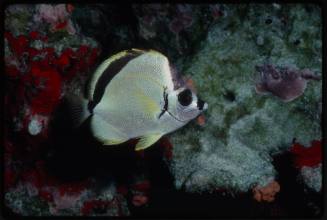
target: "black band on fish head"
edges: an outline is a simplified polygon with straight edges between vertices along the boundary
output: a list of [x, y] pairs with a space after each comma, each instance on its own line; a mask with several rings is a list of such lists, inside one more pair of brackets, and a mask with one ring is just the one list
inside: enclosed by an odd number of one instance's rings
[[161, 112], [158, 118], [160, 119], [161, 116], [167, 111], [168, 111], [168, 103], [169, 105], [168, 98], [168, 94], [166, 93], [167, 87], [165, 87], [164, 90], [163, 94], [164, 102], [164, 107]]

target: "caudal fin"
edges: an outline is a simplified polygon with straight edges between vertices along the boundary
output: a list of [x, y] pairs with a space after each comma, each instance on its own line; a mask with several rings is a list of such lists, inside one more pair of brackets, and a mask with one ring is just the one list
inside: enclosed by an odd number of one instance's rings
[[69, 113], [71, 117], [73, 125], [74, 128], [79, 127], [91, 114], [88, 109], [88, 100], [85, 99], [85, 98], [78, 96], [74, 94], [67, 94], [64, 98], [66, 102], [67, 106], [69, 110]]

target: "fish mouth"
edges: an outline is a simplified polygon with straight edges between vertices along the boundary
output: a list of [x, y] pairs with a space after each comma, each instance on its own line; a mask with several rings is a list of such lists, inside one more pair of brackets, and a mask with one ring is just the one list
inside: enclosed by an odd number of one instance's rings
[[181, 120], [176, 117], [171, 113], [167, 110], [166, 112], [168, 112], [168, 114], [174, 118], [176, 120], [183, 123], [187, 122], [189, 120], [182, 121], [184, 120]]
[[199, 99], [198, 98], [197, 105], [198, 109], [201, 110], [203, 109], [205, 102], [203, 100]]
[[208, 108], [208, 104], [202, 100], [200, 99], [198, 99], [197, 104], [198, 109], [201, 111], [203, 111], [207, 109]]
[[208, 104], [206, 103], [204, 103], [204, 107], [203, 107], [202, 111], [204, 111], [208, 109]]

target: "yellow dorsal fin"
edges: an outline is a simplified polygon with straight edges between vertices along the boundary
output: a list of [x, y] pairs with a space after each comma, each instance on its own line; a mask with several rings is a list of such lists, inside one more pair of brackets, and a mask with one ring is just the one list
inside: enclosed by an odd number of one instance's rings
[[160, 134], [151, 134], [153, 135], [143, 136], [141, 137], [137, 144], [135, 148], [135, 151], [137, 151], [145, 149], [151, 146], [152, 145], [161, 138], [162, 135]]

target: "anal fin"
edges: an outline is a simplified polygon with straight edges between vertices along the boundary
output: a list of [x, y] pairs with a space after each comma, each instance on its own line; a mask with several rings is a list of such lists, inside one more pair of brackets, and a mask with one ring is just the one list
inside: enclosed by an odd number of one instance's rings
[[108, 123], [97, 115], [93, 115], [91, 122], [91, 129], [93, 133], [94, 136], [104, 145], [116, 145], [124, 142], [128, 140], [128, 138], [116, 128], [110, 124]]
[[152, 134], [154, 135], [145, 136], [141, 137], [137, 144], [135, 148], [135, 151], [137, 151], [145, 149], [149, 147], [161, 138], [162, 135], [160, 134]]
[[128, 140], [104, 140], [103, 143], [103, 145], [117, 145], [125, 142]]

